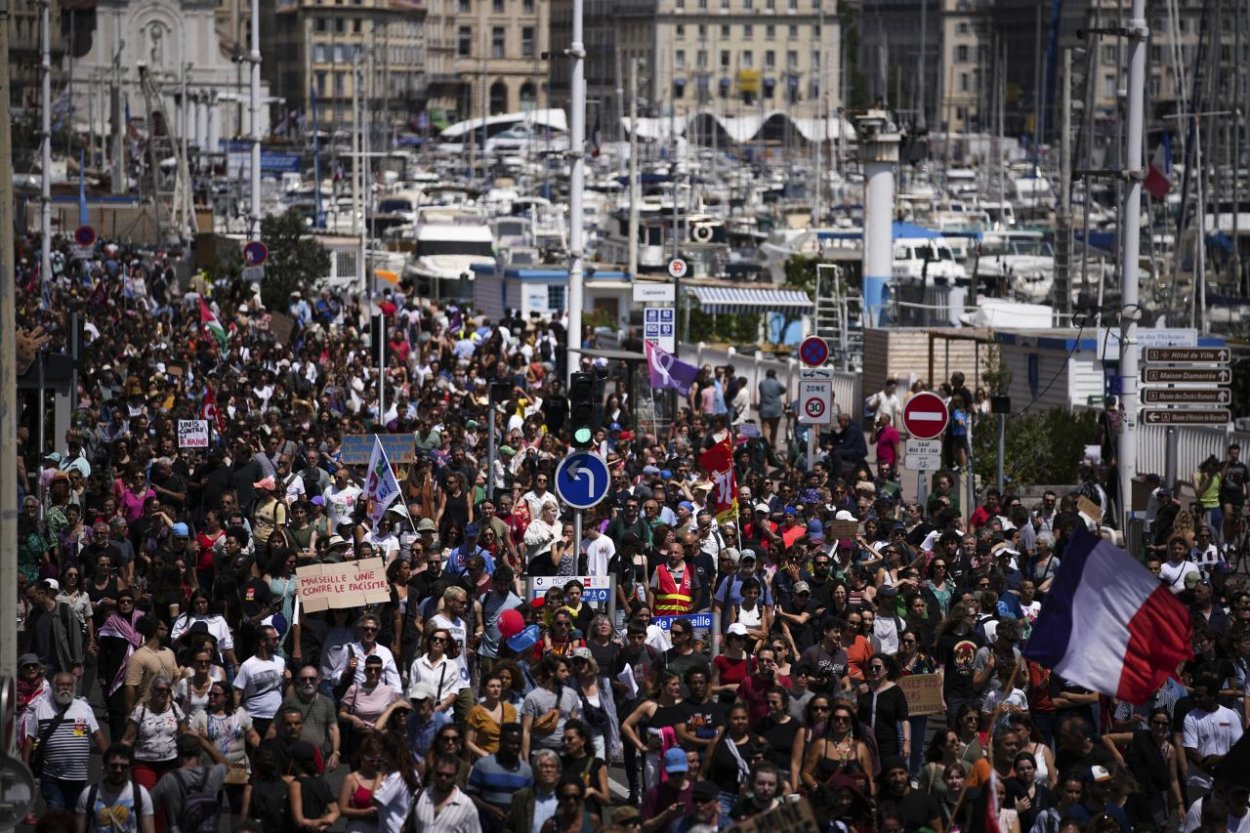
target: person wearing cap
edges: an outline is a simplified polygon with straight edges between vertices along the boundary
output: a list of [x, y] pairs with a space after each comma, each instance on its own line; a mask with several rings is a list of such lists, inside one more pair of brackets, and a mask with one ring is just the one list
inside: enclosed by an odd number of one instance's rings
[[668, 829], [673, 833], [686, 833], [694, 828], [715, 830], [720, 828], [722, 816], [724, 815], [722, 794], [715, 784], [709, 781], [696, 781], [691, 792], [691, 809], [683, 816], [674, 821]]
[[687, 753], [679, 747], [671, 747], [663, 754], [662, 765], [667, 777], [646, 792], [642, 804], [642, 833], [661, 833], [669, 829], [670, 825], [694, 809], [694, 785]]
[[[721, 615], [722, 627], [727, 630], [729, 624], [739, 620], [738, 614], [744, 601], [744, 585], [748, 582], [753, 582], [759, 595], [757, 601], [765, 618], [771, 620], [773, 604], [770, 585], [757, 570], [757, 553], [751, 549], [743, 549], [738, 554], [735, 572], [725, 577], [717, 588], [714, 595], [713, 610]], [[751, 628], [752, 623], [744, 621]]]
[[466, 574], [468, 569], [468, 560], [472, 555], [477, 555], [483, 558], [486, 574], [493, 574], [495, 567], [495, 562], [490, 552], [479, 545], [479, 536], [482, 529], [477, 522], [471, 522], [463, 527], [463, 541], [459, 546], [452, 550], [443, 569], [450, 575], [459, 577]]
[[[422, 766], [431, 752], [435, 737], [440, 729], [454, 722], [453, 716], [448, 712], [438, 709], [438, 695], [436, 687], [429, 683], [419, 683], [408, 695], [412, 708], [412, 714], [408, 722], [408, 744], [415, 763], [418, 767]], [[386, 714], [379, 721], [379, 726], [387, 718]]]

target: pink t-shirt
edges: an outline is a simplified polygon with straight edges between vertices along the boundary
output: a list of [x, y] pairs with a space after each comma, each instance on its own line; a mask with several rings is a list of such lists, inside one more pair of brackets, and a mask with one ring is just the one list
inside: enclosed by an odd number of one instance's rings
[[888, 425], [879, 430], [876, 446], [876, 458], [879, 463], [896, 465], [898, 456], [898, 446], [901, 441], [901, 435], [893, 425]]

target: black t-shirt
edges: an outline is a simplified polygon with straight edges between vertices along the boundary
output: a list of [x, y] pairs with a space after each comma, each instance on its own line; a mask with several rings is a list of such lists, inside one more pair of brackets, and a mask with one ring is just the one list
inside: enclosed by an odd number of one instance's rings
[[267, 607], [272, 595], [268, 582], [261, 578], [252, 578], [240, 584], [238, 589], [241, 606], [244, 615], [248, 617], [254, 617], [261, 613]]
[[713, 699], [703, 703], [696, 703], [691, 700], [685, 700], [682, 705], [688, 708], [688, 716], [686, 722], [687, 730], [697, 738], [709, 740], [713, 738], [719, 728], [725, 725], [727, 708]]
[[890, 794], [888, 790], [882, 793], [879, 800], [882, 807], [894, 807], [903, 815], [904, 830], [909, 833], [928, 826], [931, 821], [942, 817], [941, 807], [933, 796], [916, 789], [910, 789], [905, 796], [897, 797]]
[[789, 770], [791, 760], [790, 755], [797, 741], [798, 734], [802, 729], [801, 722], [792, 718], [784, 723], [775, 722], [770, 716], [760, 724], [759, 733], [767, 743], [766, 758], [783, 771]]
[[977, 650], [984, 645], [984, 638], [974, 631], [963, 636], [948, 630], [936, 642], [935, 657], [944, 667], [944, 695], [948, 701], [955, 699], [970, 700], [978, 696], [974, 683], [974, 662]]
[[1250, 467], [1240, 460], [1236, 463], [1228, 464], [1224, 471], [1221, 482], [1220, 495], [1222, 501], [1232, 503], [1243, 504], [1245, 500], [1245, 483], [1250, 477]]
[[847, 674], [848, 662], [847, 652], [839, 646], [832, 654], [826, 649], [822, 641], [806, 649], [801, 656], [800, 662], [808, 665], [815, 669], [815, 677], [811, 682], [811, 687], [818, 692], [831, 694], [841, 689], [841, 680]]

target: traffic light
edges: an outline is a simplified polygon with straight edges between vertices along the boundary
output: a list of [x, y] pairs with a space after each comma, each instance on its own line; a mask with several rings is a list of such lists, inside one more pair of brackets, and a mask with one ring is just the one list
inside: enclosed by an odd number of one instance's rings
[[595, 378], [592, 373], [578, 372], [572, 375], [569, 387], [570, 424], [572, 436], [572, 446], [579, 448], [588, 448], [591, 444], [594, 432]]

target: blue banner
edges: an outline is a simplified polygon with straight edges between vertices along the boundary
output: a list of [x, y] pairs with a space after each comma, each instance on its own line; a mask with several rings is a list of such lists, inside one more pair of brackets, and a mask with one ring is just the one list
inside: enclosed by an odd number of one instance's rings
[[692, 628], [705, 628], [710, 629], [712, 626], [712, 613], [697, 613], [677, 616], [653, 617], [651, 622], [666, 631], [670, 629], [674, 620], [683, 619], [690, 622]]

